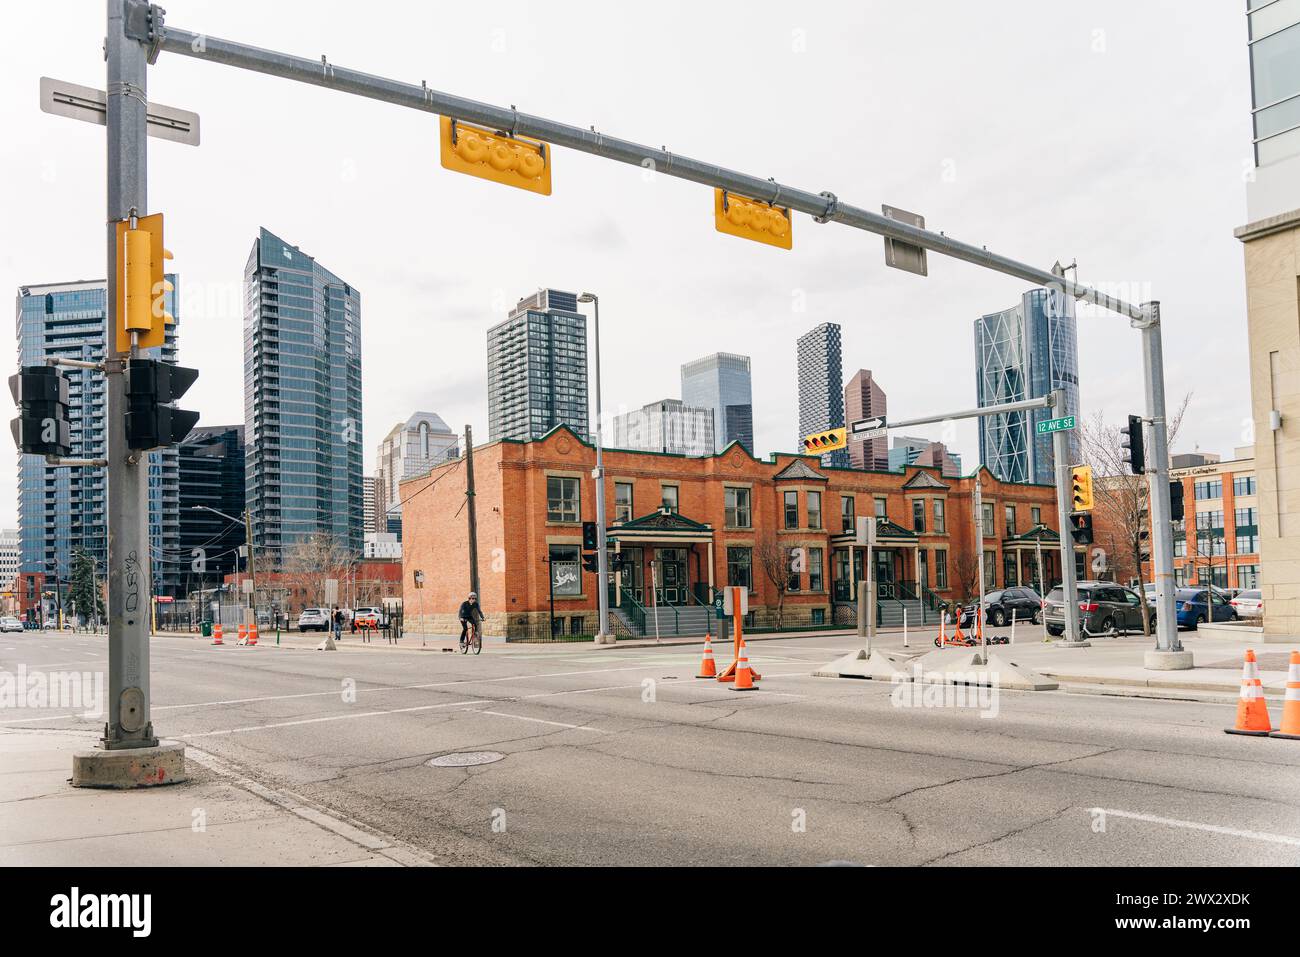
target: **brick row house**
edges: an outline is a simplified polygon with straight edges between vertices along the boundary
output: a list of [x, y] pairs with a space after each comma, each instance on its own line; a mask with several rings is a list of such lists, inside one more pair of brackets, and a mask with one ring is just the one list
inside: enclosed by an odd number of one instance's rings
[[[938, 468], [910, 466], [899, 473], [823, 467], [817, 458], [776, 452], [766, 461], [752, 457], [738, 442], [715, 454], [702, 457], [606, 449], [605, 453], [607, 536], [622, 565], [608, 583], [616, 633], [627, 634], [639, 608], [671, 606], [684, 609], [708, 606], [716, 588], [729, 584], [748, 586], [751, 624], [770, 627], [775, 621], [779, 594], [762, 558], [776, 550], [790, 559], [782, 626], [786, 628], [851, 622], [866, 549], [854, 543], [857, 516], [877, 518], [878, 543], [873, 552], [873, 578], [884, 610], [885, 606], [966, 599], [977, 589], [973, 505], [974, 477], [943, 477]], [[595, 519], [594, 448], [561, 425], [538, 440], [500, 440], [474, 449], [480, 592], [488, 635], [522, 638], [550, 633], [589, 634], [597, 629], [596, 575], [582, 570], [581, 522]], [[470, 583], [463, 458], [402, 483], [405, 605], [409, 630], [450, 633]], [[1040, 582], [1060, 580], [1055, 491], [1049, 486], [1002, 483], [982, 470], [985, 589]], [[418, 594], [411, 585], [417, 569], [426, 582]]]

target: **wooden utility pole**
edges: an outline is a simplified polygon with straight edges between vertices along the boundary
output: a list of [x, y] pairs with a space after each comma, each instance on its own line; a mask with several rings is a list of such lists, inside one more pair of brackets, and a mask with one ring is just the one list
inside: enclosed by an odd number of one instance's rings
[[467, 424], [465, 428], [466, 496], [466, 502], [468, 526], [468, 546], [470, 573], [470, 590], [476, 594], [479, 590], [477, 531], [475, 505], [475, 486], [473, 466], [473, 448], [471, 427]]

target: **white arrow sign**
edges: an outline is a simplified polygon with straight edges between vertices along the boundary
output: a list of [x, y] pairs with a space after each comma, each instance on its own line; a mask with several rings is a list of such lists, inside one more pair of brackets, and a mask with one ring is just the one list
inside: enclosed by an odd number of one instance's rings
[[850, 429], [850, 434], [855, 438], [874, 438], [887, 432], [887, 420], [883, 415], [853, 422]]

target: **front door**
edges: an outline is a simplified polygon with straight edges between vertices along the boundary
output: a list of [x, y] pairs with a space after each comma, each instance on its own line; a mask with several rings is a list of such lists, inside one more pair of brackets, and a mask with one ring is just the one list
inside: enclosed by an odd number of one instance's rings
[[893, 597], [895, 593], [895, 553], [893, 549], [876, 549], [873, 554], [874, 566], [874, 575], [878, 595], [882, 597]]
[[659, 580], [659, 591], [656, 597], [660, 604], [677, 605], [687, 604], [688, 579], [686, 561], [686, 548], [658, 548], [656, 552], [658, 564]]
[[624, 545], [621, 551], [623, 562], [621, 586], [623, 590], [630, 593], [637, 603], [645, 605], [647, 597], [644, 592], [644, 582], [643, 549], [639, 546], [628, 546]]

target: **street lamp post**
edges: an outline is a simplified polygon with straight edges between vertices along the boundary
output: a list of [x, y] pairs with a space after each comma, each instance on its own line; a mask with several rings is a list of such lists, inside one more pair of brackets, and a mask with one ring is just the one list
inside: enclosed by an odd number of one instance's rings
[[204, 510], [222, 517], [235, 524], [242, 525], [245, 531], [247, 555], [247, 565], [251, 586], [249, 602], [249, 609], [252, 614], [254, 625], [257, 621], [256, 610], [256, 569], [254, 557], [250, 514], [248, 510], [243, 511], [242, 517], [237, 518], [217, 509], [203, 505], [193, 505], [191, 510]]
[[604, 479], [600, 363], [599, 314], [599, 298], [594, 294], [585, 291], [578, 298], [578, 302], [593, 304], [594, 314], [595, 390], [595, 416], [596, 464], [592, 474], [596, 484], [596, 505], [598, 576], [597, 592], [599, 615], [599, 628], [594, 640], [596, 644], [613, 644], [615, 640], [609, 632], [607, 534], [605, 512], [605, 483]]

